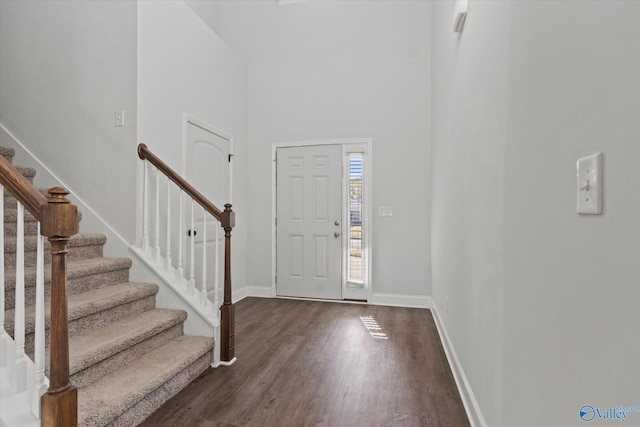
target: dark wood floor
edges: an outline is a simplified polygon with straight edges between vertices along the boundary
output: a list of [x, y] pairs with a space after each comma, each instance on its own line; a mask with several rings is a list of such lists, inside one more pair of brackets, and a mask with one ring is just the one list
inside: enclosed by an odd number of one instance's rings
[[[144, 427], [171, 426], [198, 427], [258, 426], [325, 426], [329, 427], [352, 426], [469, 426], [467, 418], [429, 310], [292, 300], [247, 298], [236, 305], [236, 353], [238, 360], [233, 366], [210, 369], [143, 423]], [[386, 334], [386, 339], [376, 338], [370, 333]]]

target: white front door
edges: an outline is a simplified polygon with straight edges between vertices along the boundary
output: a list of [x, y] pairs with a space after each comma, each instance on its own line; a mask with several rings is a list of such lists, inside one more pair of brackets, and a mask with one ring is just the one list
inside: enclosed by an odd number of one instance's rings
[[276, 257], [276, 287], [277, 295], [329, 299], [342, 299], [342, 188], [342, 147], [338, 145], [311, 146], [278, 148], [276, 154], [276, 216], [277, 220]]
[[[210, 201], [220, 209], [224, 211], [224, 204], [230, 203], [230, 139], [197, 124], [188, 121], [187, 126], [185, 179]], [[203, 208], [195, 203], [194, 210], [195, 234], [191, 228], [191, 206], [185, 206], [185, 210], [187, 241], [185, 257], [185, 274], [188, 279], [191, 275], [191, 261], [192, 257], [190, 239], [194, 239], [194, 249], [193, 260], [194, 270], [193, 274], [197, 288], [202, 289], [203, 277], [203, 249], [206, 245], [206, 260], [207, 264], [206, 287], [211, 291], [215, 280], [214, 271], [216, 248], [218, 248], [218, 266], [223, 267], [224, 241], [224, 233], [210, 214], [204, 215]], [[220, 268], [219, 275], [223, 274], [224, 269]]]

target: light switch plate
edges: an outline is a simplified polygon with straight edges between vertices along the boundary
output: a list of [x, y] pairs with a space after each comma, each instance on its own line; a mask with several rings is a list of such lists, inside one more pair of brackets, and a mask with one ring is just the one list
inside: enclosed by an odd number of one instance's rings
[[602, 214], [602, 153], [598, 153], [593, 155], [579, 159], [577, 163], [577, 214]]
[[392, 207], [384, 206], [380, 206], [379, 209], [379, 216], [382, 217], [391, 217], [392, 215]]
[[458, 33], [462, 32], [466, 20], [468, 8], [468, 0], [457, 0], [454, 6], [453, 29], [454, 32]]
[[125, 123], [125, 114], [124, 110], [119, 111], [115, 112], [115, 127], [124, 127]]

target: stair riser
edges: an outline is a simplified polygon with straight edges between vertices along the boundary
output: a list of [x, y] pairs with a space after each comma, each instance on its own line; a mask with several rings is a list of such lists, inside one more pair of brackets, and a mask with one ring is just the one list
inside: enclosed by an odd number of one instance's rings
[[[37, 235], [38, 231], [38, 225], [36, 220], [32, 218], [25, 218], [24, 227], [24, 236], [33, 236]], [[15, 218], [11, 218], [9, 219], [5, 219], [4, 227], [5, 233], [5, 237], [17, 237], [17, 226], [15, 222]]]
[[[94, 330], [98, 333], [100, 328], [112, 322], [121, 320], [126, 318], [155, 308], [155, 295], [147, 297], [124, 304], [96, 313], [80, 318], [69, 321], [68, 326], [69, 338]], [[27, 323], [25, 328], [27, 332], [25, 339], [25, 351], [32, 355], [34, 351], [34, 336], [32, 323]], [[13, 337], [13, 319], [6, 319], [5, 330]], [[49, 320], [48, 318], [46, 323], [45, 344], [49, 348]]]
[[183, 334], [183, 323], [179, 323], [133, 346], [128, 348], [117, 354], [110, 357], [79, 372], [75, 373], [71, 376], [71, 381], [76, 387], [81, 388], [95, 381], [129, 363], [150, 351], [163, 345], [171, 340], [180, 336]]
[[[38, 225], [37, 221], [33, 220], [34, 221], [24, 221], [24, 236], [33, 236], [37, 235], [38, 231]], [[5, 221], [4, 228], [6, 237], [17, 237], [17, 227], [15, 222], [9, 222]]]
[[[116, 419], [107, 425], [109, 427], [133, 427], [138, 425], [158, 409], [166, 402], [173, 397], [194, 380], [209, 367], [212, 361], [212, 357], [209, 352], [195, 361], [181, 372], [148, 395], [142, 400], [126, 411]], [[85, 425], [81, 416], [78, 424]]]
[[[16, 219], [18, 216], [16, 210], [16, 205], [14, 197], [7, 199], [5, 197], [4, 214], [4, 222], [5, 236], [16, 237]], [[35, 235], [38, 229], [38, 222], [34, 216], [26, 208], [24, 211], [24, 227], [26, 235]], [[8, 204], [9, 200], [13, 201]]]
[[114, 307], [113, 308], [78, 319], [70, 323], [69, 330], [69, 335], [73, 336], [95, 330], [99, 333], [99, 329], [112, 322], [119, 321], [126, 318], [155, 308], [155, 294], [131, 302]]
[[[129, 281], [129, 268], [123, 268], [121, 269], [82, 276], [78, 277], [68, 278], [67, 283], [67, 295], [73, 295], [92, 290], [103, 288], [110, 285], [118, 283], [125, 283]], [[35, 279], [25, 281], [25, 295], [26, 305], [29, 306], [35, 303]], [[10, 310], [14, 308], [15, 304], [15, 285], [12, 280], [5, 292], [5, 309]], [[45, 297], [48, 302], [50, 294], [50, 280], [45, 277]], [[45, 266], [45, 268], [50, 268], [50, 266]]]
[[[71, 246], [68, 248], [67, 261], [71, 261], [98, 258], [102, 258], [103, 254], [103, 244], [95, 244], [97, 245], [75, 246]], [[5, 250], [5, 269], [15, 269], [16, 261], [16, 256], [15, 249], [9, 247], [9, 251]], [[35, 249], [31, 250], [25, 249], [24, 256], [24, 263], [25, 267], [34, 266], [36, 262], [36, 258], [37, 254]], [[44, 256], [44, 264], [51, 264], [50, 244], [45, 241]]]

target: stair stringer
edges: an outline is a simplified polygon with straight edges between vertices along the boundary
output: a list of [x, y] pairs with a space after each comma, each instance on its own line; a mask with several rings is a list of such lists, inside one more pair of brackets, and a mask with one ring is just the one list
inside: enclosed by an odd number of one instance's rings
[[[148, 270], [152, 271], [154, 276], [160, 279], [174, 294], [174, 298], [179, 298], [191, 308], [208, 326], [208, 335], [200, 331], [195, 335], [200, 335], [213, 337], [216, 343], [219, 343], [220, 333], [220, 321], [218, 316], [212, 303], [202, 304], [197, 293], [190, 294], [185, 283], [176, 278], [175, 272], [168, 272], [140, 248], [131, 245], [129, 249], [138, 258], [134, 261], [142, 262]], [[221, 364], [220, 359], [220, 348], [217, 344], [214, 348], [214, 355], [212, 367], [217, 367]], [[165, 303], [170, 304], [170, 300], [163, 302], [164, 295], [158, 295], [157, 300], [159, 304]]]
[[4, 124], [0, 122], [0, 146], [10, 147], [14, 149], [21, 165], [34, 168], [38, 171], [38, 185], [44, 187], [62, 186], [68, 189], [71, 193], [68, 197], [78, 208], [82, 213], [82, 228], [89, 230], [98, 230], [108, 238], [104, 246], [104, 257], [121, 257], [128, 253], [134, 254], [130, 271], [130, 280], [138, 282], [155, 283], [160, 287], [155, 300], [158, 308], [177, 309], [187, 311], [187, 317], [184, 323], [184, 334], [189, 335], [195, 335], [215, 338], [216, 343], [214, 350], [214, 362], [211, 366], [216, 367], [219, 360], [219, 329], [214, 322], [216, 316], [197, 309], [174, 288], [161, 273], [150, 267], [141, 259], [130, 243], [80, 197], [73, 192], [74, 187], [63, 181], [40, 159], [36, 156], [20, 141], [10, 132]]

